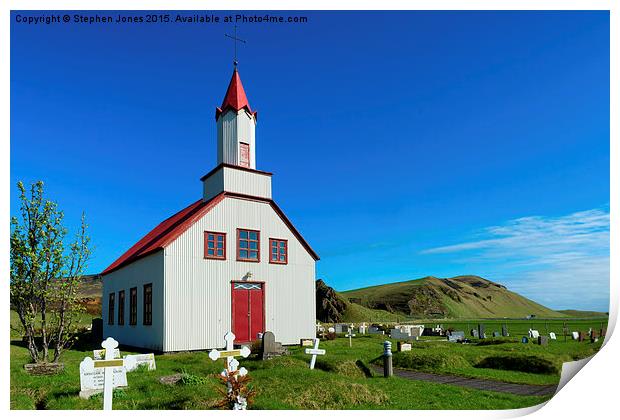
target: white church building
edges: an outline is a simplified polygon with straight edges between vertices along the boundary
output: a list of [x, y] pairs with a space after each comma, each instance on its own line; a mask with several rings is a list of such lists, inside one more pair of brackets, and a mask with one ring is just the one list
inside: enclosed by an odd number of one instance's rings
[[124, 345], [166, 352], [209, 349], [224, 346], [224, 334], [232, 329], [238, 343], [254, 341], [263, 331], [273, 331], [277, 340], [285, 344], [296, 344], [302, 338], [315, 337], [315, 263], [319, 258], [271, 197], [271, 173], [257, 170], [255, 130], [257, 115], [250, 107], [236, 67], [224, 99], [215, 114], [217, 130], [217, 166], [202, 178], [202, 197], [159, 224], [103, 271], [102, 309], [104, 337], [111, 336]]

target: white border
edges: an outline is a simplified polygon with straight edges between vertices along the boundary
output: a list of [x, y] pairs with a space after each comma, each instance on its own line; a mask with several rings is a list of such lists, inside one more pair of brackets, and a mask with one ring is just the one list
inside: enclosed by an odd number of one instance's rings
[[[4, 181], [0, 184], [4, 197], [9, 197], [10, 158], [9, 95], [10, 78], [9, 29], [10, 10], [238, 10], [398, 10], [402, 9], [421, 10], [611, 10], [611, 70], [610, 129], [611, 137], [610, 154], [611, 158], [610, 203], [611, 225], [611, 303], [609, 332], [615, 328], [619, 298], [617, 281], [618, 265], [618, 242], [619, 224], [614, 216], [619, 203], [618, 184], [618, 160], [620, 153], [618, 142], [618, 79], [620, 72], [618, 61], [619, 20], [617, 14], [620, 8], [615, 0], [445, 0], [375, 1], [363, 0], [343, 2], [319, 0], [313, 1], [279, 1], [221, 0], [217, 2], [200, 0], [138, 0], [134, 1], [108, 0], [31, 0], [4, 0], [0, 5], [0, 91], [2, 95], [2, 111], [0, 115], [2, 164], [0, 168]], [[620, 364], [617, 357], [620, 347], [618, 340], [609, 334], [603, 349], [589, 361], [588, 368], [584, 369], [544, 406], [518, 410], [494, 411], [435, 411], [393, 412], [393, 416], [413, 416], [417, 418], [453, 419], [457, 418], [494, 418], [515, 417], [531, 413], [532, 418], [560, 417], [564, 419], [606, 417], [617, 411], [615, 383], [620, 376]], [[229, 412], [195, 412], [184, 412], [183, 417], [201, 418], [205, 416], [226, 417], [233, 415], [242, 415], [248, 418], [267, 416], [278, 418], [316, 418], [318, 412], [294, 411], [233, 413]], [[9, 224], [9, 200], [3, 200], [0, 205], [5, 222], [0, 225], [0, 236], [6, 239], [0, 242], [0, 250], [3, 256], [2, 268], [4, 273], [9, 272]], [[77, 418], [84, 414], [79, 411], [66, 412], [11, 412], [11, 416], [33, 418], [43, 415], [52, 418]], [[181, 415], [175, 412], [143, 412], [116, 412], [114, 416], [140, 418]], [[342, 417], [373, 417], [390, 415], [384, 412], [334, 411], [328, 415]], [[5, 410], [9, 408], [9, 380], [8, 369], [3, 369], [2, 394]], [[3, 314], [7, 345], [0, 347], [2, 360], [9, 359], [8, 309]], [[2, 297], [3, 308], [9, 308], [8, 281], [4, 281]], [[88, 416], [99, 418], [103, 412], [89, 412]]]

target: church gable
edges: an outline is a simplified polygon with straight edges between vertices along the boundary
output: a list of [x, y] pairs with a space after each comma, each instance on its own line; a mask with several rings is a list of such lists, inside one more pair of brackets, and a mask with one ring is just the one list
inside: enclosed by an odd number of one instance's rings
[[196, 257], [205, 255], [204, 247], [206, 246], [204, 238], [204, 232], [226, 233], [226, 259], [232, 261], [238, 260], [237, 237], [237, 230], [249, 230], [259, 232], [260, 240], [260, 262], [270, 262], [270, 239], [288, 241], [288, 246], [287, 258], [292, 259], [295, 252], [300, 260], [315, 262], [319, 257], [296, 229], [278, 206], [271, 200], [225, 193], [225, 199], [211, 210], [205, 213], [180, 235], [172, 241], [166, 249], [166, 255], [183, 255]]

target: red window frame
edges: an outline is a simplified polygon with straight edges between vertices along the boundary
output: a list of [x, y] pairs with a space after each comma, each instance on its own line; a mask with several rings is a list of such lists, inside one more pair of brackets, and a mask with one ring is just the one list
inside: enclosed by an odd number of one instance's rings
[[[270, 263], [275, 264], [279, 264], [286, 265], [288, 262], [288, 240], [284, 239], [274, 238], [269, 238], [269, 259]], [[283, 260], [279, 257], [284, 257]], [[284, 248], [281, 248], [282, 244]], [[275, 247], [275, 253], [273, 252]]]
[[152, 283], [143, 285], [143, 325], [152, 325]]
[[124, 318], [125, 294], [125, 290], [122, 290], [118, 292], [118, 319], [117, 324], [121, 326], [124, 325]]
[[[204, 259], [211, 259], [226, 260], [226, 233], [211, 231], [204, 231]], [[219, 248], [218, 243], [223, 242], [222, 249], [222, 256], [217, 256]], [[209, 241], [209, 235], [213, 235], [214, 239]], [[209, 250], [213, 250], [213, 255], [209, 255]], [[212, 242], [214, 246], [210, 248], [209, 243]]]
[[130, 288], [130, 294], [129, 298], [130, 302], [130, 314], [129, 325], [137, 325], [137, 287], [132, 287], [134, 288]]
[[108, 313], [108, 325], [114, 325], [115, 311], [115, 293], [114, 292], [110, 293], [109, 292]]
[[[260, 231], [251, 229], [247, 229], [237, 228], [237, 261], [254, 262], [260, 262]], [[258, 256], [254, 259], [249, 257], [250, 252], [256, 252]], [[250, 233], [252, 232], [256, 233], [256, 239], [250, 239]], [[248, 232], [247, 238], [241, 238], [242, 232]], [[251, 249], [251, 243], [255, 242], [257, 244], [256, 249]], [[247, 242], [247, 247], [242, 247], [241, 244], [242, 240]], [[245, 251], [247, 256], [242, 258], [241, 253]]]

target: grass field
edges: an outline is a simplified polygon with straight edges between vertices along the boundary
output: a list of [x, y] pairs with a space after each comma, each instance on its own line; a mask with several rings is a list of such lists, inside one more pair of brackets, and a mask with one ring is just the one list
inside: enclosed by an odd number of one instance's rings
[[[327, 349], [327, 355], [318, 357], [315, 371], [308, 370], [309, 358], [299, 346], [289, 346], [291, 355], [264, 362], [252, 356], [240, 364], [249, 370], [257, 395], [251, 409], [504, 409], [531, 406], [545, 401], [545, 397], [526, 397], [416, 381], [395, 377], [388, 379], [368, 373], [381, 354], [386, 336], [371, 335], [355, 338], [351, 349], [346, 338], [321, 342], [321, 348]], [[463, 330], [483, 321], [489, 333], [506, 321], [512, 336], [487, 345], [446, 343], [431, 336], [429, 341], [415, 342], [411, 353], [394, 353], [394, 367], [527, 384], [554, 384], [558, 382], [562, 362], [580, 359], [594, 354], [602, 343], [578, 342], [561, 338], [545, 347], [517, 342], [532, 325], [545, 335], [545, 327], [560, 333], [563, 321], [576, 330], [605, 327], [607, 319], [537, 321], [512, 320], [429, 321], [429, 325], [440, 324]], [[204, 351], [156, 355], [157, 370], [152, 372], [128, 373], [129, 388], [117, 392], [114, 402], [116, 409], [210, 409], [218, 397], [216, 374], [222, 370], [222, 362], [212, 362]], [[11, 409], [100, 409], [101, 396], [82, 401], [79, 397], [79, 363], [85, 356], [92, 356], [93, 345], [65, 351], [61, 361], [65, 363], [65, 371], [59, 375], [45, 377], [29, 376], [22, 367], [29, 362], [27, 351], [19, 341], [21, 335], [12, 327], [11, 362]], [[186, 384], [166, 385], [159, 383], [159, 377], [181, 372], [186, 373]], [[548, 370], [528, 372], [523, 371], [523, 359], [527, 366], [543, 366]], [[85, 326], [90, 323], [91, 316], [85, 314], [81, 321]], [[11, 323], [19, 322], [12, 312]]]

